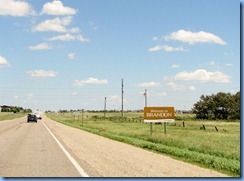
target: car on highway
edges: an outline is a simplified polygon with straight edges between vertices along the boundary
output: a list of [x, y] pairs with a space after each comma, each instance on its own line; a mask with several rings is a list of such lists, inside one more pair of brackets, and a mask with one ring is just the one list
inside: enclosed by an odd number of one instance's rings
[[37, 116], [34, 114], [28, 114], [27, 119], [28, 124], [30, 121], [34, 121], [37, 122]]
[[37, 113], [35, 113], [35, 114], [37, 118], [38, 119], [42, 119], [42, 115]]

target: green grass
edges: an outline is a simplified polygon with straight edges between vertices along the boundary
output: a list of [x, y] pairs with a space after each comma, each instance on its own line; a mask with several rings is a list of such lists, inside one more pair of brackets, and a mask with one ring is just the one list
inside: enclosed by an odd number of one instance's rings
[[0, 112], [0, 121], [9, 120], [17, 118], [19, 118], [23, 117], [27, 115], [27, 113], [19, 113], [5, 112]]
[[[166, 135], [164, 133], [164, 128], [163, 124], [153, 124], [153, 133], [150, 137], [149, 132], [150, 128], [148, 123], [143, 123], [143, 113], [127, 113], [123, 122], [121, 121], [119, 113], [107, 113], [105, 120], [102, 113], [85, 113], [84, 116], [83, 127], [82, 124], [81, 117], [75, 116], [71, 114], [47, 114], [47, 116], [56, 121], [74, 127], [106, 137], [159, 153], [168, 155], [175, 158], [208, 168], [212, 169], [234, 176], [240, 176], [240, 122], [212, 121], [194, 121], [194, 115], [176, 115], [181, 116], [180, 120], [184, 120], [185, 126], [183, 128], [183, 121], [176, 121], [173, 123], [168, 123]], [[207, 130], [200, 129], [204, 124], [206, 129]], [[214, 130], [216, 125], [218, 131]]]

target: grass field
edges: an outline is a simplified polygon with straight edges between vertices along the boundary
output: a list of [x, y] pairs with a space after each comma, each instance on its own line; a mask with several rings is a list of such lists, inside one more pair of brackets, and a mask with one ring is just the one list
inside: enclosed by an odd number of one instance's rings
[[[240, 122], [212, 121], [198, 121], [194, 120], [194, 115], [176, 115], [177, 120], [173, 123], [167, 123], [167, 127], [166, 136], [164, 133], [164, 124], [153, 124], [153, 132], [151, 136], [149, 123], [143, 123], [143, 113], [125, 113], [125, 119], [122, 121], [119, 113], [106, 113], [105, 119], [103, 113], [84, 113], [82, 122], [82, 115], [79, 116], [69, 113], [64, 114], [47, 114], [48, 117], [58, 122], [96, 134], [133, 145], [159, 153], [168, 155], [174, 158], [212, 169], [234, 176], [240, 176]], [[185, 127], [182, 126], [184, 121]], [[203, 129], [203, 125], [205, 126], [205, 130]]]
[[27, 115], [27, 113], [19, 113], [5, 112], [0, 112], [0, 121], [7, 120], [16, 119], [14, 118], [19, 118], [23, 117]]

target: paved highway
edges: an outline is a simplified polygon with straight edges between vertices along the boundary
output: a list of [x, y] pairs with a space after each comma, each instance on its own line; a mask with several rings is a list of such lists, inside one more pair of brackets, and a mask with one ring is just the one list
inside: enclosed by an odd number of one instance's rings
[[0, 121], [0, 126], [0, 176], [5, 177], [81, 177], [81, 174], [68, 157], [60, 147], [41, 120], [38, 121], [38, 123], [33, 122], [27, 123], [25, 117], [20, 119], [16, 119], [12, 121]]
[[93, 177], [228, 177], [227, 175], [208, 169], [203, 168], [173, 159], [169, 157], [144, 150], [130, 145], [115, 141], [55, 122], [43, 115], [43, 120], [38, 121], [38, 123], [27, 123], [26, 118], [18, 119], [11, 121], [0, 121], [0, 176], [5, 177], [84, 177], [88, 176]]

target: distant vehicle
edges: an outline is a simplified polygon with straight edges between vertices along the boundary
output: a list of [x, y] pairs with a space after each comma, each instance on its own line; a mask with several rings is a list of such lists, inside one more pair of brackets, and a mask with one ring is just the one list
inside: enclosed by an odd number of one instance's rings
[[35, 114], [37, 118], [38, 119], [42, 119], [42, 115], [37, 113], [35, 113]]
[[30, 121], [34, 121], [37, 122], [37, 116], [34, 114], [28, 114], [27, 119], [28, 124]]

